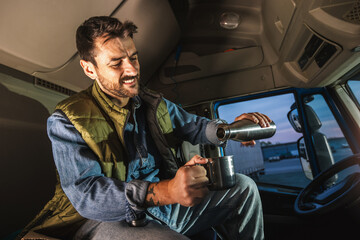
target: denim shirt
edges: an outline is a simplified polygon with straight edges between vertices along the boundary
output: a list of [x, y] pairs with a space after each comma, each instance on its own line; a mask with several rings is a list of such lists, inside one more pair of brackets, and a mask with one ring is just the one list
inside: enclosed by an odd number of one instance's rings
[[[56, 111], [49, 117], [47, 127], [49, 137], [51, 141], [54, 159], [59, 175], [62, 188], [74, 207], [83, 217], [100, 221], [119, 221], [123, 220], [130, 221], [137, 218], [137, 214], [145, 211], [144, 204], [149, 183], [158, 181], [159, 166], [162, 159], [149, 132], [145, 114], [145, 105], [141, 105], [141, 99], [137, 96], [131, 100], [134, 106], [133, 117], [134, 121], [125, 123], [124, 137], [129, 159], [126, 182], [104, 176], [96, 155], [87, 145], [79, 133], [62, 111]], [[216, 137], [217, 126], [220, 122], [216, 120], [211, 120], [188, 113], [175, 104], [165, 99], [175, 134], [180, 138], [193, 144], [213, 144], [218, 145], [223, 144]]]

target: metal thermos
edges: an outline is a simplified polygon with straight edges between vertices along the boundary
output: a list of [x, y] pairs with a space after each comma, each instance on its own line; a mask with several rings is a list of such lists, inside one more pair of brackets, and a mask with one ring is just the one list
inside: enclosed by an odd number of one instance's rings
[[270, 122], [270, 126], [263, 128], [258, 124], [246, 119], [236, 121], [230, 124], [219, 124], [217, 131], [217, 136], [219, 140], [224, 141], [229, 139], [237, 141], [248, 141], [262, 139], [271, 137], [275, 134], [276, 130], [276, 124], [272, 121]]

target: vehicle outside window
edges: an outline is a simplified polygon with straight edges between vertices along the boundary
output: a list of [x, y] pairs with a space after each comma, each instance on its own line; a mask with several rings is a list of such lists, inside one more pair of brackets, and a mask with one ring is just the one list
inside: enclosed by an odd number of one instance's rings
[[288, 113], [295, 101], [294, 93], [287, 93], [248, 100], [236, 101], [219, 103], [217, 109], [218, 117], [229, 122], [233, 122], [238, 113], [247, 112], [260, 112], [265, 114], [275, 122], [277, 130], [273, 137], [256, 141], [256, 145], [252, 147], [248, 147], [244, 146], [240, 143], [232, 141], [228, 141], [227, 145], [224, 150], [224, 155], [234, 155], [234, 164], [236, 172], [242, 173], [253, 177], [255, 181], [259, 182], [283, 185], [297, 187], [305, 187], [310, 181], [305, 175], [300, 162], [297, 144], [298, 139], [302, 137], [302, 133], [296, 132], [289, 122], [287, 116]]

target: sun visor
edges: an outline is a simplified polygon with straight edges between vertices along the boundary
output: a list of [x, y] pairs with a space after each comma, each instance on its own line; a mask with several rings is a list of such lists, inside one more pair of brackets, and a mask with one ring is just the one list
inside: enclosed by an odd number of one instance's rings
[[182, 52], [180, 57], [177, 63], [175, 63], [175, 55], [168, 60], [162, 69], [160, 77], [161, 82], [165, 84], [172, 84], [175, 82], [181, 82], [199, 78], [208, 77], [212, 76], [246, 69], [258, 66], [262, 63], [264, 57], [261, 47], [256, 46], [254, 47], [250, 47], [238, 49], [230, 49], [223, 52], [205, 55], [200, 56], [192, 52]]

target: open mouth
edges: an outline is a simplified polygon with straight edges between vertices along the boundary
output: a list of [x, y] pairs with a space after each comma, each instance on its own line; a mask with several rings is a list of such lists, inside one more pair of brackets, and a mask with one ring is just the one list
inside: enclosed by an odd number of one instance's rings
[[132, 79], [126, 80], [123, 81], [124, 84], [131, 84], [135, 83], [135, 78]]

